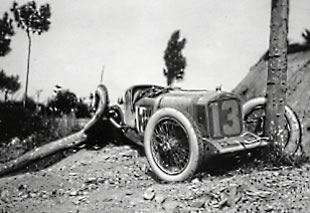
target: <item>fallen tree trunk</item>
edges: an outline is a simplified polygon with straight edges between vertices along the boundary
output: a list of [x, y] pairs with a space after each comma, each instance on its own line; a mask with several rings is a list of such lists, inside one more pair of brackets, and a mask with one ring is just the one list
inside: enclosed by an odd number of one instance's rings
[[2, 165], [0, 165], [0, 176], [2, 176], [21, 168], [36, 160], [41, 159], [59, 151], [70, 148], [75, 147], [82, 144], [82, 143], [86, 141], [87, 137], [85, 133], [81, 131], [81, 132], [76, 133], [64, 138], [55, 141], [44, 145], [28, 152], [19, 157], [18, 158], [5, 163]]
[[10, 161], [0, 165], [0, 177], [6, 175], [23, 167], [34, 161], [38, 160], [53, 154], [62, 150], [76, 147], [83, 144], [87, 140], [87, 136], [88, 130], [92, 128], [99, 120], [103, 118], [107, 110], [108, 102], [108, 93], [106, 87], [103, 85], [99, 85], [96, 91], [96, 96], [95, 102], [97, 110], [95, 114], [90, 121], [86, 124], [82, 130], [78, 132], [66, 137], [44, 145], [28, 152], [24, 154], [16, 159]]

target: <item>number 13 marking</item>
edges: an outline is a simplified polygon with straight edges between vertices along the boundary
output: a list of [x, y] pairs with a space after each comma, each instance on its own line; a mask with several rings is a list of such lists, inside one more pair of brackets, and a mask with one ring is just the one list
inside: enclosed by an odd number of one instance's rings
[[239, 105], [237, 101], [233, 99], [229, 100], [225, 100], [221, 102], [214, 102], [210, 103], [209, 108], [209, 115], [212, 115], [209, 117], [210, 123], [210, 130], [211, 136], [215, 138], [219, 138], [225, 136], [231, 136], [239, 134], [241, 131], [242, 126], [241, 125], [241, 121], [240, 110]]

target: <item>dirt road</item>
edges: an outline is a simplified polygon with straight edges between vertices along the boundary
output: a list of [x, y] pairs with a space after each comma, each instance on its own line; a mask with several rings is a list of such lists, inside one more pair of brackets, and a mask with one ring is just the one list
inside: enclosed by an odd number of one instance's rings
[[127, 145], [118, 146], [108, 145], [101, 149], [93, 150], [82, 149], [51, 166], [41, 171], [16, 175], [0, 179], [0, 212], [90, 212], [231, 212], [308, 212], [310, 205], [310, 192], [309, 185], [310, 165], [304, 165], [300, 168], [260, 166], [260, 162], [239, 165], [239, 168], [229, 169], [222, 173], [212, 174], [198, 174], [191, 182], [177, 183], [161, 183], [156, 181], [148, 167], [146, 159], [138, 150]]

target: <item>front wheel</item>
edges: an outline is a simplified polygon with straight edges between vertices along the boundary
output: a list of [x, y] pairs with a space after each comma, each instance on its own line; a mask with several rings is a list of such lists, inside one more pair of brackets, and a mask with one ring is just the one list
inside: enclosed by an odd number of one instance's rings
[[[279, 144], [283, 152], [288, 154], [293, 155], [302, 150], [301, 143], [301, 139], [302, 135], [300, 122], [295, 112], [287, 105], [285, 108], [285, 124], [283, 132], [284, 144]], [[266, 113], [265, 108], [266, 110], [266, 102], [261, 100], [259, 99], [247, 102], [243, 108], [245, 128], [247, 131], [252, 132], [260, 136], [265, 136], [264, 131]]]
[[163, 108], [154, 113], [154, 114], [150, 119], [147, 125], [144, 136], [144, 146], [147, 159], [153, 171], [158, 178], [164, 181], [183, 181], [193, 176], [202, 162], [203, 157], [201, 135], [196, 123], [189, 114], [170, 108]]

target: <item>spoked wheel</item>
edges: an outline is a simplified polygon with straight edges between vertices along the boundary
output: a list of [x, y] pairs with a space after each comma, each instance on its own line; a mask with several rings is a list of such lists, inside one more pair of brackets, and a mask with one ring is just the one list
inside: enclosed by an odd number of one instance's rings
[[144, 140], [145, 153], [153, 171], [161, 180], [168, 181], [182, 181], [190, 178], [196, 171], [202, 160], [201, 143], [200, 139], [201, 135], [195, 122], [190, 116], [175, 109], [165, 108], [157, 111], [150, 119], [146, 128]]
[[190, 151], [187, 132], [182, 125], [178, 121], [173, 118], [167, 117], [163, 117], [158, 123], [154, 130], [153, 135], [151, 141], [151, 149], [152, 155], [157, 165], [161, 170], [170, 175], [176, 175], [181, 173], [185, 169], [188, 164], [190, 156]]
[[[284, 144], [278, 144], [284, 152], [290, 154], [294, 155], [301, 150], [301, 125], [294, 111], [290, 107], [286, 106], [285, 109], [285, 123], [284, 128], [281, 132], [284, 138]], [[245, 129], [250, 132], [254, 133], [257, 135], [262, 137], [265, 136], [264, 133], [266, 113], [265, 108], [265, 104], [258, 104], [244, 108], [244, 119]]]

